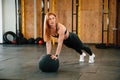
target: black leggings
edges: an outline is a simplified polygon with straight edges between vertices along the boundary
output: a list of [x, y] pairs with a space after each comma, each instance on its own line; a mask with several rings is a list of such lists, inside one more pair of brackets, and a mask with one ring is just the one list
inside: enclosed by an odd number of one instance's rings
[[81, 49], [82, 50], [86, 51], [89, 55], [92, 55], [92, 53], [91, 49], [83, 44], [77, 35], [71, 32], [70, 31], [68, 39], [64, 40], [63, 42], [67, 47], [75, 49], [78, 53], [82, 54], [82, 53]]

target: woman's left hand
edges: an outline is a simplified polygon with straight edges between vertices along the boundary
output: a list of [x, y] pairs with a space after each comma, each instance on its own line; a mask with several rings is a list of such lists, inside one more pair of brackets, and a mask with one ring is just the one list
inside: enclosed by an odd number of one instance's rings
[[51, 58], [56, 60], [57, 59], [59, 58], [54, 55], [51, 55]]

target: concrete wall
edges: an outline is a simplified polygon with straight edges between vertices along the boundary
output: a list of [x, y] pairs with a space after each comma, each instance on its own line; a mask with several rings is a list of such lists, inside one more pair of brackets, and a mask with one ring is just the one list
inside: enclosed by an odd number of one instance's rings
[[2, 0], [2, 7], [3, 11], [2, 9], [3, 13], [2, 11], [3, 15], [3, 33], [8, 32], [6, 31], [11, 31], [15, 32], [16, 28], [16, 21], [15, 8], [15, 0]]
[[2, 0], [0, 0], [0, 43], [4, 42], [3, 41], [2, 36], [3, 31], [2, 33], [3, 30], [2, 25]]

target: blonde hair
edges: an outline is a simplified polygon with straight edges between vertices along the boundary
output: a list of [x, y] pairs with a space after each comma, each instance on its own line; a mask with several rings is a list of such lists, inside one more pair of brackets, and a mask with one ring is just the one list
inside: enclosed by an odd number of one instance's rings
[[56, 17], [56, 14], [51, 12], [50, 12], [45, 15], [44, 24], [44, 41], [46, 42], [50, 40], [51, 40], [50, 30], [49, 21], [48, 23], [48, 18], [51, 14], [52, 15]]

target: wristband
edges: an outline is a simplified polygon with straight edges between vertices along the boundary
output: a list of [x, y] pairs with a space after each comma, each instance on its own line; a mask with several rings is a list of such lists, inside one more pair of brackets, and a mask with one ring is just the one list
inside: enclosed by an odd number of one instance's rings
[[59, 55], [58, 54], [55, 55], [58, 59]]

